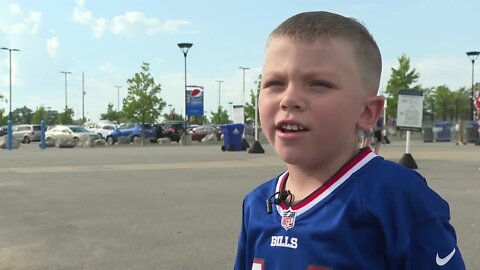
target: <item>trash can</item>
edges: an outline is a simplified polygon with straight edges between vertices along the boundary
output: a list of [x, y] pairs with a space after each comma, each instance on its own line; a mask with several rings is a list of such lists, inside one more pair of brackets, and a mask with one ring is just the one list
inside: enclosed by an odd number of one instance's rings
[[478, 131], [478, 123], [475, 121], [468, 121], [470, 122], [465, 122], [464, 129], [465, 138], [465, 142], [472, 143], [476, 143], [478, 139], [479, 136]]
[[238, 123], [240, 124], [230, 124], [222, 125], [221, 127], [223, 135], [224, 143], [221, 147], [222, 151], [241, 151], [242, 149], [242, 140], [244, 128], [244, 124]]
[[436, 134], [436, 141], [439, 142], [443, 141], [444, 142], [450, 142], [451, 140], [451, 136], [452, 122], [442, 122], [440, 123], [436, 123], [435, 126], [437, 129], [435, 130], [439, 130]]
[[433, 128], [431, 127], [425, 127], [422, 129], [423, 137], [423, 142], [433, 142], [434, 137], [433, 132]]

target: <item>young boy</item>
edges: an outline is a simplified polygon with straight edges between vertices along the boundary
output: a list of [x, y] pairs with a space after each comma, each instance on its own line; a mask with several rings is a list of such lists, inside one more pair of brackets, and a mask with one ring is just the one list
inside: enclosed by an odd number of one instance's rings
[[301, 270], [340, 269], [465, 269], [456, 241], [454, 229], [449, 223], [449, 205], [428, 187], [423, 177], [415, 172], [375, 155], [368, 147], [358, 150], [357, 137], [360, 130], [368, 130], [374, 126], [383, 108], [383, 98], [376, 95], [381, 74], [381, 56], [376, 43], [365, 27], [353, 19], [326, 12], [308, 12], [292, 16], [269, 35], [263, 70], [259, 103], [261, 124], [266, 138], [287, 165], [287, 171], [254, 189], [244, 200], [242, 222], [235, 269], [278, 269]]

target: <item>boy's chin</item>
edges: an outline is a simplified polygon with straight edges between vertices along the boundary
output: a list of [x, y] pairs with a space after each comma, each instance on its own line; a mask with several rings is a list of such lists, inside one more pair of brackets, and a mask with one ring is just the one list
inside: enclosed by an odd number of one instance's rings
[[305, 151], [298, 149], [293, 150], [289, 149], [283, 149], [285, 148], [281, 149], [275, 149], [275, 150], [277, 154], [286, 164], [293, 165], [301, 166], [302, 165], [306, 165], [309, 161], [313, 160], [307, 156], [309, 155], [306, 155]]

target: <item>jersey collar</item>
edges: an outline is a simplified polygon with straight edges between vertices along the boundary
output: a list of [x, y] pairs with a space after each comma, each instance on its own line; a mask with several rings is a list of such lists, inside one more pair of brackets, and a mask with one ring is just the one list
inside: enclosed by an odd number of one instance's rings
[[[276, 207], [279, 214], [282, 215], [283, 211], [289, 208], [295, 211], [297, 216], [300, 215], [320, 202], [335, 190], [353, 174], [360, 169], [376, 156], [369, 147], [367, 147], [360, 150], [358, 154], [345, 164], [328, 180], [320, 187], [300, 202], [290, 207], [284, 201]], [[276, 192], [285, 189], [286, 183], [289, 174], [287, 170], [286, 172], [279, 176], [276, 187]]]

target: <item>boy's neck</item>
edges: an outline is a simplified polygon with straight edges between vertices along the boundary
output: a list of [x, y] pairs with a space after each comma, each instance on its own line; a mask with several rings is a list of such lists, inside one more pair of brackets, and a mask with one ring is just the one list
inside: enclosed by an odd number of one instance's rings
[[291, 164], [287, 165], [289, 175], [286, 184], [285, 189], [290, 191], [294, 196], [295, 203], [302, 200], [319, 188], [333, 176], [337, 173], [337, 171], [357, 154], [359, 150], [354, 150], [351, 154], [337, 160], [324, 165], [325, 166], [309, 167], [303, 167]]

